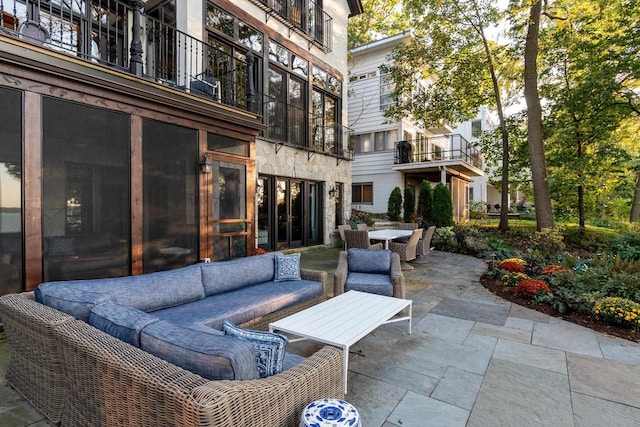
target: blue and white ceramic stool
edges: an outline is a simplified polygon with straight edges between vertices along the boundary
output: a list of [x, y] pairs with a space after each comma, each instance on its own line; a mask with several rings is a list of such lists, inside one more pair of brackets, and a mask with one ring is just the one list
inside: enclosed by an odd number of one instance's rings
[[360, 417], [358, 411], [352, 405], [345, 401], [337, 399], [323, 399], [312, 402], [306, 406], [302, 413], [300, 427], [361, 427]]

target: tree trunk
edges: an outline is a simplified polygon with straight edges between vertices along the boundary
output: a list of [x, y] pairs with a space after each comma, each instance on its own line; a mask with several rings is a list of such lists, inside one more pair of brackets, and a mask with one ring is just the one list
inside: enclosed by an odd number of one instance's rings
[[640, 171], [638, 171], [637, 176], [635, 188], [634, 195], [632, 203], [630, 218], [630, 222], [640, 222]]
[[547, 171], [545, 158], [542, 125], [542, 112], [538, 90], [537, 61], [539, 28], [542, 5], [541, 0], [537, 0], [530, 9], [530, 17], [527, 32], [524, 57], [524, 92], [527, 105], [528, 131], [528, 141], [532, 178], [537, 226], [538, 230], [554, 227], [554, 223], [547, 177]]

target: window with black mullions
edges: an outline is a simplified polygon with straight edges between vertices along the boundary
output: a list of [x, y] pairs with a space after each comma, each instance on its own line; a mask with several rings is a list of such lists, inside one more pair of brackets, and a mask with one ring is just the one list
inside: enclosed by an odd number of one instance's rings
[[342, 91], [342, 82], [338, 78], [314, 65], [312, 69], [313, 91], [312, 97], [313, 119], [313, 143], [316, 150], [340, 155], [343, 150], [342, 137], [342, 129], [340, 117], [340, 103]]

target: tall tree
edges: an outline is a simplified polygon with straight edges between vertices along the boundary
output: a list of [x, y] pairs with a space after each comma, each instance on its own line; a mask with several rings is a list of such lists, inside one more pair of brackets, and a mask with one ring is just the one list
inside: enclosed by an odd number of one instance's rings
[[348, 28], [348, 47], [349, 49], [366, 44], [377, 39], [393, 35], [409, 29], [409, 22], [402, 0], [363, 0], [362, 4], [365, 12], [349, 19]]
[[[394, 85], [393, 96], [397, 103], [387, 111], [388, 117], [399, 118], [409, 116], [429, 128], [444, 121], [451, 122], [463, 121], [475, 116], [480, 105], [489, 105], [495, 108], [498, 115], [503, 157], [501, 191], [502, 195], [500, 225], [501, 230], [508, 230], [509, 164], [509, 136], [506, 126], [503, 108], [503, 98], [508, 87], [509, 67], [504, 66], [504, 48], [491, 40], [486, 31], [497, 26], [503, 16], [493, 0], [408, 0], [404, 5], [411, 15], [415, 36], [411, 44], [397, 48], [391, 55], [392, 64], [390, 69]], [[413, 83], [416, 76], [428, 79], [431, 83], [426, 90], [416, 92]]]
[[544, 147], [542, 120], [542, 110], [538, 88], [538, 71], [537, 66], [539, 33], [542, 4], [541, 0], [535, 0], [530, 9], [524, 53], [524, 93], [527, 106], [527, 120], [529, 156], [530, 161], [533, 187], [537, 229], [553, 228], [554, 222], [548, 183], [547, 178], [547, 170]]

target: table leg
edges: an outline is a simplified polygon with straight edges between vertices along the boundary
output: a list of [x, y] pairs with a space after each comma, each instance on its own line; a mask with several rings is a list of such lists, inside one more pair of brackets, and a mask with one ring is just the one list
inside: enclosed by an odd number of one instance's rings
[[343, 346], [343, 357], [344, 377], [344, 393], [347, 394], [348, 390], [347, 384], [348, 372], [348, 367], [349, 351], [350, 347], [349, 346], [345, 346], [344, 348]]
[[412, 327], [412, 300], [411, 303], [409, 305], [409, 335], [411, 335]]

